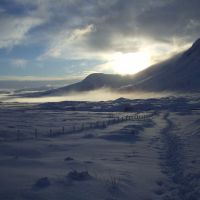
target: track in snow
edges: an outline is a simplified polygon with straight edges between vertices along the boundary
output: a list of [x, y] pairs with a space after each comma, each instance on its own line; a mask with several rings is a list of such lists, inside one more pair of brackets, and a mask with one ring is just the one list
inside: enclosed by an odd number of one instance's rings
[[168, 177], [169, 181], [166, 185], [167, 189], [170, 192], [163, 196], [163, 199], [168, 200], [199, 200], [200, 196], [200, 192], [198, 190], [199, 181], [200, 175], [189, 172], [187, 167], [186, 164], [186, 157], [185, 159], [186, 151], [185, 153], [186, 149], [184, 146], [184, 142], [183, 144], [182, 139], [178, 134], [175, 133], [179, 130], [177, 130], [175, 125], [172, 120], [170, 120], [169, 116], [170, 116], [169, 113], [165, 114], [163, 119], [166, 121], [167, 125], [161, 132], [161, 134], [163, 145], [163, 151], [160, 152], [160, 158], [162, 159], [161, 164], [161, 165], [163, 169], [163, 173]]

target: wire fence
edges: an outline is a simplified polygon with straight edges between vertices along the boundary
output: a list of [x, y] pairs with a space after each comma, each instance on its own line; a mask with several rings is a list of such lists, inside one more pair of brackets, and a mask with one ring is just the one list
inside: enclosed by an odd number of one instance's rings
[[80, 133], [87, 130], [94, 129], [104, 129], [110, 126], [124, 122], [129, 121], [146, 120], [151, 118], [154, 114], [155, 113], [150, 113], [146, 114], [138, 114], [115, 117], [112, 119], [107, 119], [105, 120], [81, 123], [74, 125], [62, 126], [59, 128], [50, 127], [49, 130], [47, 128], [44, 134], [44, 129], [41, 129], [37, 127], [32, 127], [32, 128], [27, 135], [27, 130], [26, 132], [19, 129], [16, 130], [16, 134], [12, 134], [12, 136], [8, 138], [6, 132], [4, 135], [1, 139], [1, 141], [7, 141], [5, 142], [14, 141], [35, 140], [44, 139], [50, 137], [57, 137], [61, 135]]

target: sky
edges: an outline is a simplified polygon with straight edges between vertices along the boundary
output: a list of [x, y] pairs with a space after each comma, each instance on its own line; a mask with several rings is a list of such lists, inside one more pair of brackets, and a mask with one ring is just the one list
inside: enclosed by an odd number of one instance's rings
[[50, 80], [75, 79], [84, 77], [89, 74], [94, 72], [113, 73], [134, 73], [152, 64], [168, 58], [173, 55], [188, 48], [199, 36], [200, 30], [200, 0], [108, 0], [36, 0], [32, 1], [28, 0], [0, 0], [0, 80]]

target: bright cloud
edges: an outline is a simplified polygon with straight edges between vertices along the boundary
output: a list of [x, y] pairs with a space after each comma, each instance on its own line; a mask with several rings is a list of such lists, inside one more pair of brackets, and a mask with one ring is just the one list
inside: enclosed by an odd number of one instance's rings
[[66, 30], [62, 30], [58, 35], [58, 36], [53, 39], [50, 44], [48, 48], [49, 48], [47, 52], [45, 52], [45, 54], [40, 57], [40, 59], [45, 58], [52, 57], [57, 58], [62, 57], [60, 58], [71, 59], [85, 58], [84, 53], [85, 55], [86, 49], [83, 48], [86, 46], [85, 41], [84, 41], [88, 34], [89, 34], [94, 31], [95, 31], [95, 29], [93, 25], [88, 25], [82, 28], [78, 28], [71, 31]]
[[[55, 74], [61, 74], [65, 73], [69, 75], [84, 74], [95, 71], [108, 72], [112, 72], [113, 55], [120, 54], [124, 55], [129, 54], [137, 54], [141, 52], [147, 52], [150, 58], [150, 64], [154, 64], [186, 49], [199, 37], [200, 27], [200, 14], [199, 10], [200, 0], [170, 0], [166, 1], [154, 0], [96, 0], [87, 1], [79, 0], [62, 0], [58, 1], [46, 0], [2, 0], [0, 11], [0, 58], [0, 73], [5, 74], [37, 75], [39, 66], [43, 66], [43, 75], [51, 76]], [[29, 67], [20, 71], [14, 71], [11, 65], [20, 66], [26, 66], [28, 62]], [[91, 63], [87, 65], [82, 66], [82, 63]], [[22, 57], [25, 61], [20, 60]]]
[[37, 18], [27, 17], [22, 17], [6, 16], [6, 15], [1, 18], [0, 19], [0, 25], [1, 29], [0, 34], [0, 48], [11, 48], [16, 45], [22, 44], [26, 38], [26, 35], [30, 29], [41, 24], [42, 22], [42, 20]]

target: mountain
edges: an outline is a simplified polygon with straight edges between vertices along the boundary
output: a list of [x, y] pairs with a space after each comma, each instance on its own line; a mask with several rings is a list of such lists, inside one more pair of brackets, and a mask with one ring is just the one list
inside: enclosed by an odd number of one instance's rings
[[109, 88], [120, 91], [169, 91], [192, 92], [200, 92], [200, 40], [199, 38], [192, 46], [191, 48], [186, 51], [175, 56], [174, 57], [163, 62], [152, 66], [134, 75], [129, 75], [125, 76], [113, 74], [109, 74], [97, 73], [91, 74], [81, 81], [77, 83], [57, 89], [49, 90], [45, 92], [41, 92], [28, 95], [31, 96], [45, 96], [62, 95], [66, 94], [70, 92], [78, 92], [89, 91], [98, 89], [103, 88]]
[[56, 89], [50, 90], [44, 92], [34, 93], [36, 94], [31, 94], [28, 96], [43, 96], [50, 95], [48, 96], [58, 95], [62, 95], [66, 94], [70, 92], [81, 92], [94, 90], [102, 88], [108, 88], [117, 89], [124, 85], [126, 85], [132, 80], [132, 76], [124, 76], [113, 74], [94, 73], [89, 75], [83, 80], [74, 84]]
[[195, 92], [199, 92], [200, 90], [200, 39], [198, 39], [192, 46], [190, 49], [181, 54], [177, 55], [173, 58], [165, 62], [158, 64], [147, 69], [139, 73], [134, 77], [134, 84], [127, 89], [135, 90], [156, 91], [180, 91]]

